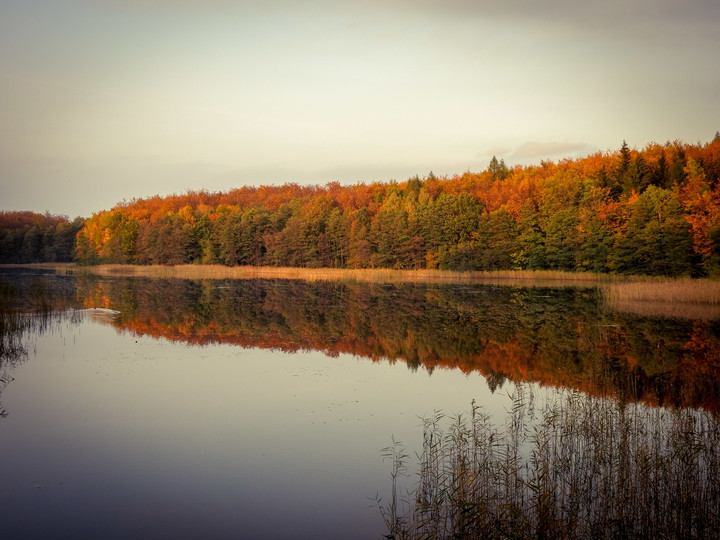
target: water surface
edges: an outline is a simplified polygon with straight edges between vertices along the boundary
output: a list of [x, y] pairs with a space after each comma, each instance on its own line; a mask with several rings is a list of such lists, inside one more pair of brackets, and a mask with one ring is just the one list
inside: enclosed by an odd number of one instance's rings
[[502, 423], [516, 382], [524, 382], [532, 393], [550, 398], [555, 388], [572, 387], [592, 395], [661, 406], [683, 406], [718, 411], [718, 322], [633, 317], [606, 309], [597, 290], [453, 285], [399, 285], [277, 280], [199, 281], [3, 274], [3, 310], [24, 311], [41, 307], [46, 315], [24, 315], [16, 337], [3, 337], [0, 436], [0, 516], [9, 537], [104, 536], [303, 538], [379, 538], [386, 531], [374, 496], [387, 497], [389, 468], [380, 453], [395, 438], [413, 450], [422, 447], [421, 417], [440, 410], [452, 413], [467, 410], [473, 400]]

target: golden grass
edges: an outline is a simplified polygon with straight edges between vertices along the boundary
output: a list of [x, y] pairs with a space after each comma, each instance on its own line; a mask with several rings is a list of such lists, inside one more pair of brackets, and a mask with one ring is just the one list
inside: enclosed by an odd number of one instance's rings
[[626, 282], [608, 282], [606, 295], [607, 299], [617, 299], [623, 301], [681, 302], [720, 305], [720, 281], [714, 281], [706, 279], [696, 279], [686, 278], [668, 279], [636, 278], [635, 280]]
[[720, 318], [720, 282], [706, 279], [692, 279], [688, 278], [668, 279], [637, 278], [633, 281], [621, 282], [609, 282], [602, 286], [603, 295], [608, 306], [616, 310], [643, 316], [677, 317], [707, 320]]
[[14, 265], [13, 266], [56, 270], [61, 273], [85, 273], [106, 276], [129, 276], [192, 279], [291, 279], [311, 281], [334, 281], [338, 280], [364, 282], [393, 283], [470, 283], [570, 286], [579, 286], [592, 287], [606, 281], [610, 276], [597, 274], [555, 271], [505, 271], [483, 272], [462, 272], [439, 270], [348, 269], [330, 268], [264, 267], [243, 266], [229, 267], [221, 265], [179, 265], [175, 266], [106, 264], [94, 266], [81, 266], [70, 263], [59, 264]]
[[682, 317], [706, 320], [720, 318], [720, 282], [707, 279], [645, 277], [557, 271], [518, 271], [464, 272], [437, 270], [349, 269], [325, 268], [270, 267], [207, 265], [180, 265], [176, 266], [107, 264], [92, 266], [82, 266], [72, 263], [42, 263], [29, 265], [0, 265], [0, 267], [21, 267], [53, 270], [59, 273], [93, 274], [103, 276], [132, 276], [156, 278], [201, 279], [287, 279], [311, 281], [344, 281], [378, 283], [442, 283], [561, 287], [597, 287], [602, 291], [604, 300], [609, 308], [642, 316]]

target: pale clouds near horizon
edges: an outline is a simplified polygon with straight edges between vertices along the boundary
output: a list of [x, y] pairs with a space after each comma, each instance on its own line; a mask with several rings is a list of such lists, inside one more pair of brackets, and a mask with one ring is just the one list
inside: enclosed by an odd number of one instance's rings
[[634, 147], [667, 140], [708, 141], [720, 127], [720, 73], [715, 56], [720, 47], [718, 3], [704, 1], [570, 2], [466, 1], [325, 2], [252, 2], [180, 0], [8, 1], [0, 9], [0, 166], [1, 210], [26, 209], [87, 216], [125, 199], [197, 189], [224, 190], [245, 185], [403, 180], [416, 174], [454, 174], [485, 168], [492, 154], [502, 155], [509, 166], [617, 149], [624, 139]]

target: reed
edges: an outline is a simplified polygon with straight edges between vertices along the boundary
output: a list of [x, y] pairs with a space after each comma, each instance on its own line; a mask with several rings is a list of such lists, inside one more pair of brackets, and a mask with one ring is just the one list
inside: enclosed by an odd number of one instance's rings
[[720, 318], [720, 281], [684, 278], [674, 279], [636, 279], [632, 281], [622, 282], [608, 282], [602, 286], [603, 296], [607, 306], [613, 309], [642, 316], [680, 317], [707, 320]]
[[646, 302], [685, 303], [720, 305], [720, 281], [714, 281], [706, 279], [679, 278], [675, 279], [636, 279], [632, 281], [620, 282], [610, 282], [605, 285], [606, 290], [605, 295], [608, 300], [622, 302], [635, 302], [642, 301]]
[[[446, 419], [436, 416], [424, 421], [424, 443], [417, 467], [418, 480], [413, 488], [393, 503], [396, 513], [388, 539], [510, 538], [706, 538], [720, 535], [720, 419], [702, 411], [654, 409], [609, 400], [589, 398], [569, 390], [535, 414], [533, 400], [519, 392], [514, 396], [506, 423], [498, 427], [474, 404], [469, 414]], [[401, 447], [393, 452], [405, 459], [400, 470], [407, 466], [406, 454]], [[404, 515], [397, 515], [397, 508], [406, 508]]]
[[94, 266], [82, 266], [70, 263], [56, 264], [42, 263], [30, 265], [8, 265], [50, 270], [63, 274], [90, 274], [102, 276], [198, 279], [277, 279], [315, 281], [343, 281], [372, 283], [475, 284], [502, 285], [530, 287], [571, 287], [600, 288], [606, 306], [611, 309], [643, 316], [679, 317], [708, 320], [720, 318], [720, 281], [684, 278], [663, 278], [540, 270], [511, 270], [480, 272], [461, 272], [441, 270], [349, 269], [333, 268], [268, 267], [208, 265], [180, 265], [176, 266], [107, 264]]
[[92, 266], [83, 266], [72, 264], [53, 264], [15, 265], [34, 268], [54, 270], [60, 273], [84, 273], [105, 276], [131, 276], [165, 278], [200, 279], [288, 279], [312, 281], [345, 281], [391, 283], [470, 283], [572, 286], [595, 286], [608, 280], [609, 276], [598, 274], [557, 271], [529, 271], [517, 270], [478, 272], [464, 272], [420, 269], [414, 270], [401, 270], [380, 268], [371, 269], [315, 268], [287, 267], [270, 267], [207, 265], [179, 265], [175, 266], [107, 264]]
[[[27, 359], [30, 344], [36, 336], [58, 326], [68, 320], [76, 322], [82, 318], [82, 313], [72, 309], [75, 305], [72, 295], [64, 294], [41, 280], [32, 279], [26, 282], [18, 282], [12, 283], [0, 278], [0, 398], [5, 388], [13, 379], [11, 372]], [[0, 404], [0, 418], [6, 417], [8, 413]]]

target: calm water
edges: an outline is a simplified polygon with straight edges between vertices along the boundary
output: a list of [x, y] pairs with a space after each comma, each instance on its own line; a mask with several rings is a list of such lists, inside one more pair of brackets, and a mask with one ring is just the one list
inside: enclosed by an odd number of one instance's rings
[[0, 516], [4, 537], [331, 538], [380, 538], [386, 530], [374, 498], [387, 496], [390, 469], [381, 452], [395, 438], [411, 449], [421, 448], [421, 418], [439, 410], [451, 413], [467, 411], [473, 399], [502, 424], [516, 382], [525, 382], [532, 393], [552, 400], [553, 387], [574, 387], [595, 396], [618, 396], [624, 400], [718, 410], [719, 322], [636, 317], [606, 310], [597, 290], [435, 285], [391, 285], [281, 281], [201, 281], [100, 278], [6, 273], [0, 277], [3, 310], [24, 310], [42, 305], [53, 312], [45, 316], [22, 316], [19, 331], [3, 337], [0, 395]]

